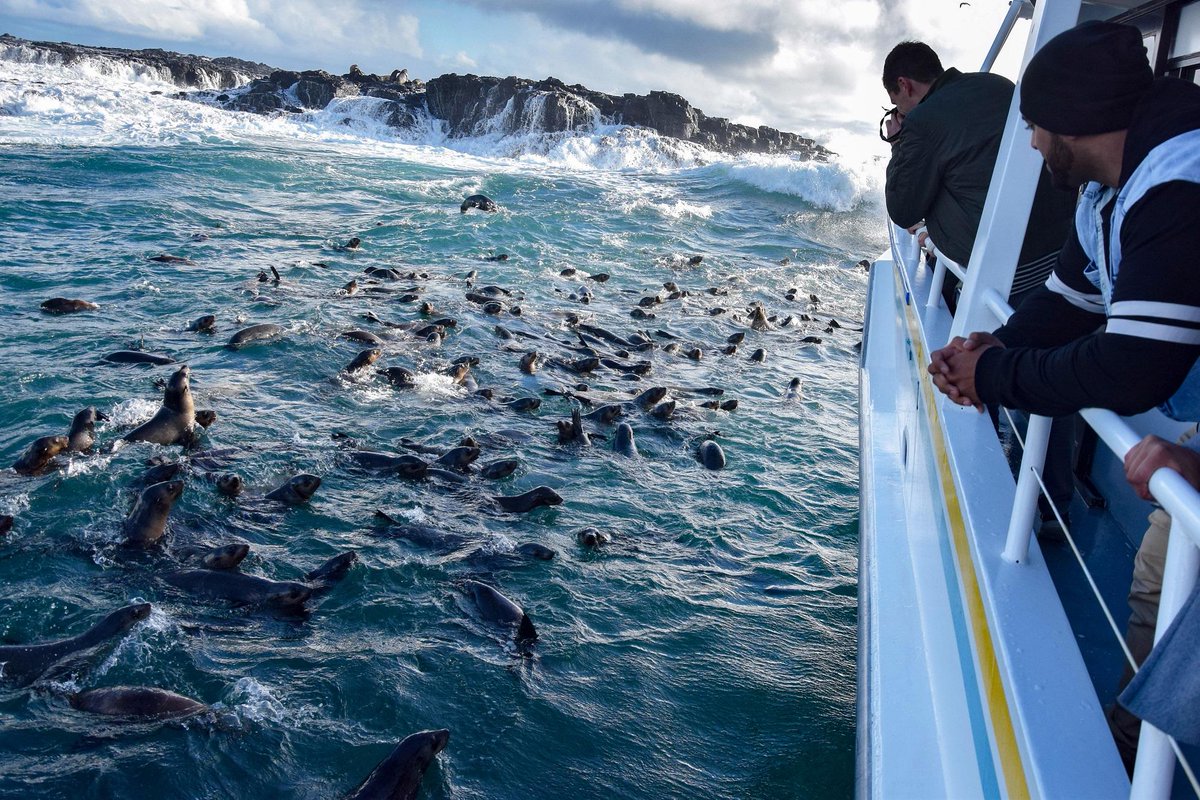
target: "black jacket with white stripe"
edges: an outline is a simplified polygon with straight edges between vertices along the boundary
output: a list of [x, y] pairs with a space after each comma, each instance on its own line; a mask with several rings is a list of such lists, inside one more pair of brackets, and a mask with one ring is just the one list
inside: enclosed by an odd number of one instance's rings
[[[1200, 352], [1200, 184], [1175, 180], [1153, 188], [1127, 212], [1121, 230], [1122, 261], [1112, 295], [1113, 320], [1121, 319], [1123, 333], [1107, 332], [1102, 295], [1083, 275], [1088, 262], [1073, 228], [1046, 285], [1032, 294], [996, 334], [1007, 347], [986, 350], [976, 366], [975, 381], [980, 400], [1053, 417], [1088, 407], [1108, 408], [1125, 415], [1146, 411], [1166, 401], [1179, 388]], [[1200, 129], [1200, 86], [1176, 79], [1158, 79], [1139, 104], [1127, 134], [1122, 161], [1121, 187], [1154, 146], [1190, 130]], [[1120, 314], [1122, 308], [1140, 312], [1134, 315]], [[1104, 211], [1106, 228], [1112, 205]]]

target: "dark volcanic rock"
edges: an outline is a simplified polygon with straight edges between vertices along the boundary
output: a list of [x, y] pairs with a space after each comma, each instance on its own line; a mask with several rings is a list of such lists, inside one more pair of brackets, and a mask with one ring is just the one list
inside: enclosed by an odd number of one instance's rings
[[22, 49], [35, 53], [51, 54], [46, 60], [57, 60], [65, 66], [90, 58], [113, 60], [140, 66], [182, 87], [211, 88], [230, 88], [244, 84], [250, 80], [270, 73], [273, 68], [267, 65], [229, 57], [213, 58], [175, 53], [159, 49], [133, 50], [118, 48], [85, 46], [65, 43], [31, 42], [6, 34], [0, 36], [0, 58], [9, 59], [19, 58]]
[[[679, 95], [655, 90], [646, 95], [610, 95], [549, 78], [537, 82], [521, 78], [447, 74], [427, 81], [410, 80], [407, 71], [399, 68], [386, 77], [364, 73], [355, 66], [341, 77], [318, 70], [295, 72], [228, 58], [212, 59], [153, 50], [136, 51], [28, 41], [0, 35], [0, 58], [43, 57], [36, 52], [55, 54], [66, 64], [83, 57], [104, 58], [138, 64], [167, 76], [178, 85], [202, 89], [190, 97], [234, 110], [262, 113], [324, 109], [338, 97], [369, 96], [385, 102], [381, 117], [395, 127], [411, 127], [427, 115], [443, 122], [450, 136], [460, 137], [494, 133], [591, 131], [599, 124], [621, 124], [651, 129], [663, 135], [725, 152], [794, 153], [823, 161], [832, 153], [809, 139], [763, 126], [755, 128], [708, 116]], [[8, 55], [9, 47], [29, 52]], [[233, 92], [219, 92], [237, 86]]]

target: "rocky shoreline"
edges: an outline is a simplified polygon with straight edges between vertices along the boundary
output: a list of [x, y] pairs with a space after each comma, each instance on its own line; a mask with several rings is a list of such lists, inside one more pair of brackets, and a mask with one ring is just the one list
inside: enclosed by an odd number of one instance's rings
[[725, 153], [787, 153], [824, 161], [833, 153], [810, 139], [764, 126], [752, 127], [705, 115], [681, 96], [655, 90], [646, 95], [610, 95], [550, 78], [538, 81], [519, 78], [448, 74], [425, 81], [413, 79], [402, 69], [385, 76], [364, 73], [354, 66], [343, 76], [319, 70], [295, 72], [234, 58], [209, 58], [154, 49], [137, 50], [30, 41], [0, 34], [0, 59], [68, 64], [87, 59], [120, 63], [170, 81], [184, 89], [178, 97], [213, 103], [231, 110], [265, 114], [322, 110], [337, 98], [364, 96], [378, 98], [389, 104], [382, 118], [399, 129], [416, 125], [425, 116], [441, 121], [450, 137], [458, 137], [538, 131], [550, 132], [589, 131], [601, 124], [620, 124], [649, 128], [661, 134]]

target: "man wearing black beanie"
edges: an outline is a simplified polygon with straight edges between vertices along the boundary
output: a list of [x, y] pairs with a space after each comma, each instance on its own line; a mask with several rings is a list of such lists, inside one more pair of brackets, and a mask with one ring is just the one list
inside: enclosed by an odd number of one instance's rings
[[[1082, 187], [1074, 227], [1045, 286], [1032, 296], [993, 334], [977, 332], [934, 353], [929, 369], [939, 389], [964, 406], [995, 403], [1053, 417], [1093, 406], [1131, 415], [1158, 407], [1177, 420], [1200, 421], [1200, 280], [1196, 280], [1196, 253], [1200, 251], [1200, 86], [1174, 78], [1153, 78], [1138, 29], [1128, 26], [1091, 21], [1054, 37], [1031, 59], [1020, 84], [1020, 107], [1045, 166], [1060, 186]], [[1165, 542], [1164, 536], [1145, 536], [1135, 566], [1128, 641], [1139, 663], [1152, 647]], [[1136, 749], [1136, 720], [1118, 707], [1110, 715], [1119, 748], [1129, 767]]]

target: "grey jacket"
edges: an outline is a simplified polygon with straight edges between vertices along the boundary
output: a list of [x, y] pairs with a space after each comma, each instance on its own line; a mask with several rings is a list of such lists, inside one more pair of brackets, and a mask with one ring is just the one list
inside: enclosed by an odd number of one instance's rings
[[[987, 73], [962, 73], [952, 67], [935, 81], [927, 95], [905, 119], [900, 137], [896, 140], [887, 170], [886, 199], [889, 216], [897, 224], [907, 228], [924, 218], [933, 241], [946, 256], [964, 265], [968, 263], [981, 216], [1015, 85], [1003, 76]], [[1075, 194], [1055, 190], [1043, 170], [1018, 264], [1039, 263], [1042, 281], [1054, 263], [1047, 256], [1060, 250], [1072, 225]], [[1019, 270], [1013, 288], [1024, 279]]]

